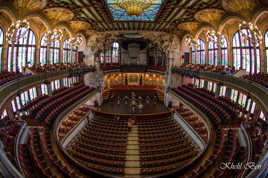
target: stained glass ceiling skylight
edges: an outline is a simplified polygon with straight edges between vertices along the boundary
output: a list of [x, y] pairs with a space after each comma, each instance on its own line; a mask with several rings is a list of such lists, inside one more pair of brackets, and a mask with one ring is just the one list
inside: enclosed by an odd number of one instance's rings
[[110, 10], [115, 21], [154, 21], [157, 13], [158, 13], [159, 10], [163, 0], [152, 0], [152, 6], [145, 10], [141, 15], [136, 17], [130, 16], [125, 12], [125, 10], [120, 8], [115, 2], [115, 0], [106, 0], [107, 3]]

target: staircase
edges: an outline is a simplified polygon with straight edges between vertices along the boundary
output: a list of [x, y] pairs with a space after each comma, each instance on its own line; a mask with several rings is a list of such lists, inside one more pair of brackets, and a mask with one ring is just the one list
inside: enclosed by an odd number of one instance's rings
[[141, 168], [140, 162], [140, 158], [139, 153], [140, 155], [139, 148], [139, 142], [138, 131], [138, 127], [134, 125], [131, 130], [128, 134], [127, 148], [126, 153], [125, 171], [125, 175], [124, 177], [132, 178], [136, 178], [141, 177], [140, 174]]

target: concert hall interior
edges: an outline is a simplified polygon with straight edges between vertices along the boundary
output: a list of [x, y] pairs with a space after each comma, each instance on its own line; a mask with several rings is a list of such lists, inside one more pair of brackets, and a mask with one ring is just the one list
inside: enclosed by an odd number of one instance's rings
[[0, 0], [0, 178], [182, 178], [268, 178], [268, 0]]

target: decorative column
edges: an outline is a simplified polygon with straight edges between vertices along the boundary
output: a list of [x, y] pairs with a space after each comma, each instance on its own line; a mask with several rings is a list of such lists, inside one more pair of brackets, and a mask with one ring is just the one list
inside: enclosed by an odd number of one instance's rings
[[13, 119], [14, 121], [15, 117], [11, 103], [9, 103], [6, 108], [6, 109], [8, 116], [12, 121]]
[[[7, 71], [8, 67], [8, 49], [9, 45], [7, 40], [4, 40], [2, 54], [1, 69], [3, 71]], [[6, 36], [5, 37], [6, 39]]]
[[171, 53], [171, 52], [168, 51], [167, 53], [169, 57], [167, 63], [167, 68], [165, 76], [166, 80], [165, 89], [164, 98], [165, 96], [164, 101], [165, 105], [168, 106], [168, 93], [171, 80], [172, 70], [172, 66], [174, 59], [171, 57], [173, 57]]
[[40, 40], [38, 39], [37, 41], [35, 53], [34, 66], [38, 66], [40, 63]]
[[[261, 32], [256, 25], [250, 22], [243, 21], [242, 24], [239, 24], [239, 30], [241, 34], [243, 43], [244, 42], [251, 42], [254, 48], [254, 73], [252, 70], [252, 61], [250, 61], [250, 74], [257, 73], [257, 46], [261, 46], [260, 45], [262, 42], [263, 37]], [[248, 30], [250, 34], [249, 34], [244, 30]]]
[[40, 84], [36, 86], [37, 94], [37, 96], [41, 96], [42, 95], [41, 86]]

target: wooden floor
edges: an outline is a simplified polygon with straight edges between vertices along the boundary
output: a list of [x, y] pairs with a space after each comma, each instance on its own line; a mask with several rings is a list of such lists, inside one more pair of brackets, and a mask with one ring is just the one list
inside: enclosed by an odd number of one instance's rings
[[[104, 102], [101, 107], [101, 111], [110, 113], [127, 114], [150, 114], [154, 113], [167, 112], [168, 110], [163, 103], [158, 101], [156, 96], [156, 92], [155, 91], [141, 90], [115, 90], [117, 91], [112, 91], [111, 95], [112, 95], [111, 99], [107, 102]], [[137, 100], [137, 101], [141, 101], [144, 107], [143, 109], [139, 110], [138, 109], [133, 113], [131, 110], [131, 99], [123, 99], [126, 95], [130, 98], [131, 98], [131, 92], [135, 92]], [[151, 99], [147, 103], [145, 99], [148, 95]], [[120, 104], [118, 101], [118, 97], [122, 98], [121, 99]], [[138, 99], [140, 95], [143, 99]]]

